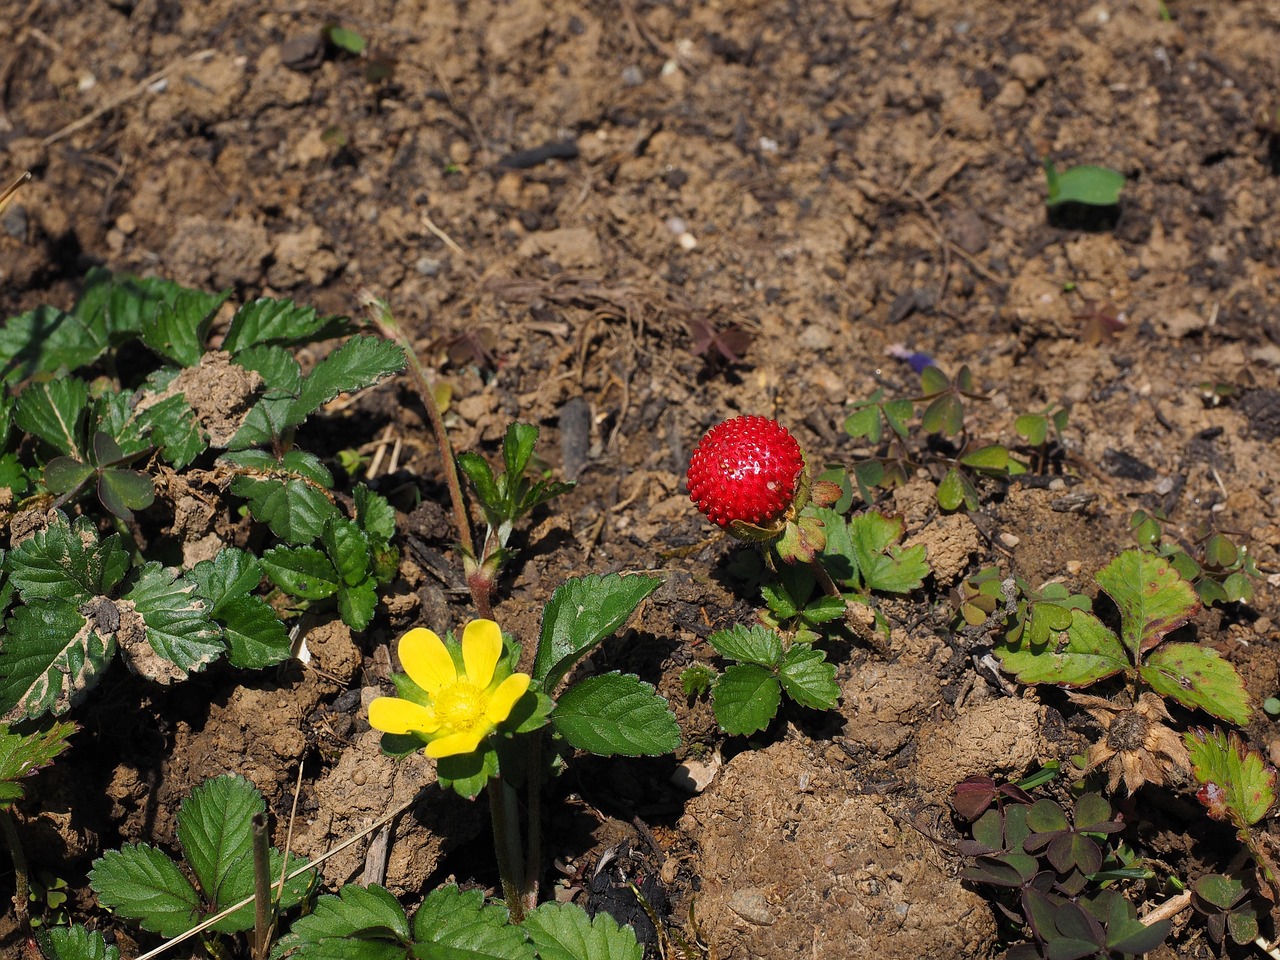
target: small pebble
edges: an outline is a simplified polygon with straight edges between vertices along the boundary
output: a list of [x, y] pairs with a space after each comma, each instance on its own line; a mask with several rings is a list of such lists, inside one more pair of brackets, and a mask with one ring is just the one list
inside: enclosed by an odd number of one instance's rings
[[761, 888], [749, 887], [737, 890], [731, 896], [728, 903], [730, 909], [744, 919], [755, 924], [768, 926], [775, 922], [776, 916], [774, 909], [770, 905], [765, 893]]
[[1012, 549], [1020, 544], [1020, 538], [1014, 534], [1006, 532], [1002, 532], [999, 536], [1000, 541], [1007, 547]]

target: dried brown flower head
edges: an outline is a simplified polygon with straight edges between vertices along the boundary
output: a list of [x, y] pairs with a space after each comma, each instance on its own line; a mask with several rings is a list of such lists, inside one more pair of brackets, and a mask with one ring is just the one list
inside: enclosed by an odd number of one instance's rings
[[1128, 793], [1132, 794], [1146, 782], [1158, 785], [1177, 785], [1188, 780], [1191, 763], [1182, 737], [1165, 723], [1172, 719], [1160, 697], [1154, 693], [1143, 692], [1134, 706], [1089, 695], [1071, 693], [1071, 698], [1099, 722], [1106, 735], [1087, 750], [1087, 773], [1102, 767], [1108, 775], [1108, 791], [1115, 791], [1122, 779]]

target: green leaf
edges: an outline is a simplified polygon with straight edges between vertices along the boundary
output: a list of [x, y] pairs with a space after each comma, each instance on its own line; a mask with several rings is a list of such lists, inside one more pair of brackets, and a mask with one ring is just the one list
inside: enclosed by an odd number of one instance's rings
[[7, 809], [24, 796], [21, 780], [49, 764], [68, 747], [68, 737], [77, 730], [76, 724], [57, 722], [43, 730], [22, 734], [10, 732], [8, 724], [0, 723], [0, 811]]
[[582, 907], [571, 903], [546, 903], [539, 906], [526, 917], [523, 926], [533, 943], [539, 960], [643, 960], [644, 948], [637, 941], [634, 931], [628, 926], [621, 926], [604, 910], [591, 919]]
[[263, 575], [261, 566], [256, 558], [246, 551], [231, 546], [219, 551], [213, 559], [199, 562], [187, 572], [187, 576], [196, 584], [199, 594], [207, 602], [210, 616], [217, 618], [223, 617], [225, 610], [237, 600], [246, 597], [258, 587]]
[[93, 362], [105, 351], [108, 345], [105, 330], [101, 323], [86, 323], [84, 319], [51, 306], [43, 305], [18, 316], [7, 319], [0, 327], [0, 381], [13, 384], [42, 373], [51, 373], [63, 368], [71, 371]]
[[367, 46], [367, 41], [362, 35], [343, 27], [334, 25], [327, 28], [326, 33], [329, 40], [334, 46], [358, 56], [364, 52]]
[[86, 460], [83, 444], [84, 423], [88, 404], [88, 389], [86, 383], [76, 378], [71, 377], [30, 383], [18, 397], [14, 412], [14, 421], [20, 428], [44, 441], [62, 454]]
[[90, 884], [101, 904], [123, 918], [136, 921], [145, 929], [166, 937], [176, 936], [194, 927], [200, 918], [200, 898], [177, 864], [161, 851], [144, 844], [128, 844], [117, 851], [109, 851], [94, 862], [89, 875]]
[[1130, 664], [1118, 639], [1099, 619], [1087, 611], [1072, 610], [1072, 619], [1065, 645], [1059, 643], [1038, 647], [1025, 642], [1013, 647], [1006, 642], [995, 645], [993, 652], [1000, 660], [1004, 669], [1013, 674], [1021, 683], [1052, 683], [1075, 687], [1084, 686], [1127, 669]]
[[1016, 418], [1014, 426], [1016, 432], [1021, 436], [1032, 446], [1039, 446], [1045, 443], [1048, 435], [1048, 420], [1044, 414], [1024, 414]]
[[89, 931], [83, 926], [78, 924], [70, 927], [54, 926], [36, 936], [42, 952], [48, 960], [120, 960], [119, 949], [113, 945], [107, 945], [102, 933]]
[[254, 518], [267, 524], [275, 535], [286, 542], [297, 544], [308, 544], [319, 538], [327, 521], [340, 515], [323, 490], [303, 479], [263, 479], [247, 476], [238, 476], [231, 482], [231, 493], [246, 499]]
[[273, 959], [287, 955], [295, 960], [406, 960], [411, 942], [409, 923], [403, 909], [392, 895], [380, 886], [361, 887], [348, 883], [340, 889], [338, 896], [326, 895], [318, 898], [312, 912], [293, 921], [289, 936], [283, 939], [272, 953]]
[[395, 510], [386, 498], [360, 483], [353, 489], [353, 498], [356, 508], [356, 516], [357, 522], [373, 541], [387, 544], [394, 538], [396, 530], [396, 517]]
[[148, 407], [138, 415], [138, 426], [148, 431], [151, 439], [159, 448], [161, 456], [177, 470], [181, 470], [190, 465], [208, 446], [191, 408], [184, 395], [178, 393]]
[[766, 728], [776, 714], [781, 701], [781, 686], [777, 678], [766, 668], [753, 664], [735, 664], [726, 668], [713, 686], [713, 710], [720, 726], [729, 734], [750, 734]]
[[231, 321], [222, 349], [235, 355], [250, 347], [262, 344], [291, 344], [315, 342], [340, 335], [350, 325], [343, 317], [320, 317], [314, 308], [297, 306], [293, 300], [262, 298], [242, 305]]
[[310, 600], [320, 600], [336, 595], [341, 584], [341, 580], [333, 565], [323, 552], [313, 547], [295, 547], [277, 546], [263, 553], [262, 562], [263, 568], [274, 583], [289, 594]]
[[1190, 755], [1196, 780], [1206, 786], [1198, 794], [1213, 818], [1231, 822], [1243, 830], [1259, 822], [1276, 803], [1276, 771], [1267, 765], [1260, 754], [1246, 745], [1239, 735], [1232, 731], [1224, 734], [1221, 730], [1192, 729], [1183, 736]]
[[[201, 670], [224, 651], [221, 632], [211, 619], [206, 603], [198, 596], [195, 584], [179, 574], [177, 570], [151, 560], [137, 571], [134, 584], [123, 598], [133, 602], [146, 627], [146, 643], [154, 653], [175, 666], [182, 676]], [[132, 667], [153, 679], [164, 680], [170, 671], [163, 667], [154, 672], [147, 660], [140, 660], [136, 652], [126, 650]]]
[[782, 639], [775, 631], [761, 625], [750, 625], [736, 624], [728, 629], [710, 634], [706, 639], [720, 656], [741, 662], [753, 663], [772, 668], [778, 665], [783, 655]]
[[1182, 579], [1165, 559], [1143, 551], [1127, 550], [1098, 572], [1095, 578], [1099, 585], [1115, 602], [1121, 613], [1121, 638], [1136, 662], [1140, 654], [1156, 646], [1169, 632], [1187, 622], [1202, 606], [1190, 583]]
[[979, 471], [999, 475], [1006, 473], [1009, 468], [1010, 460], [1009, 451], [1005, 446], [998, 444], [991, 444], [971, 451], [960, 457], [960, 462], [964, 465]]
[[570, 686], [559, 698], [552, 716], [552, 724], [570, 745], [600, 756], [625, 755], [659, 755], [673, 751], [680, 745], [679, 728], [666, 700], [656, 693], [653, 686], [633, 675], [611, 672], [585, 678]]
[[260, 669], [286, 660], [290, 655], [291, 645], [287, 629], [271, 607], [263, 598], [256, 596], [244, 596], [226, 601], [217, 618], [223, 627], [223, 638], [228, 648], [228, 660], [233, 666], [243, 669]]
[[926, 549], [922, 543], [904, 550], [896, 544], [903, 536], [904, 522], [901, 517], [889, 518], [873, 511], [852, 518], [848, 524], [851, 547], [862, 582], [867, 589], [895, 593], [906, 593], [919, 588], [930, 571], [925, 559]]
[[936, 487], [936, 498], [939, 506], [945, 511], [952, 511], [956, 510], [965, 503], [968, 492], [964, 479], [956, 467], [951, 467]]
[[[252, 890], [252, 819], [255, 814], [265, 813], [265, 803], [256, 788], [246, 780], [237, 776], [221, 776], [201, 783], [184, 799], [178, 811], [176, 832], [186, 860], [194, 872], [205, 898], [218, 909], [229, 906]], [[248, 864], [249, 889], [244, 889], [244, 868]]]
[[[1248, 888], [1239, 878], [1218, 874], [1207, 874], [1196, 878], [1192, 885], [1193, 893], [1221, 910], [1229, 910], [1243, 898]], [[1189, 745], [1193, 735], [1187, 734]], [[1197, 739], [1197, 743], [1203, 747], [1203, 742]]]
[[[1064, 203], [1071, 202], [1094, 206], [1112, 206], [1118, 203], [1120, 194], [1126, 182], [1123, 174], [1108, 168], [1089, 165], [1080, 165], [1049, 177], [1049, 195], [1045, 204], [1051, 208]], [[1046, 173], [1052, 165], [1046, 160]]]
[[78, 488], [97, 472], [92, 466], [72, 457], [60, 456], [49, 461], [44, 467], [44, 483], [49, 492], [59, 496]]
[[839, 698], [840, 689], [834, 678], [837, 672], [835, 665], [827, 663], [824, 651], [796, 646], [788, 651], [779, 671], [779, 679], [783, 689], [791, 699], [802, 706], [814, 709], [834, 709]]
[[[419, 946], [414, 955], [429, 960], [437, 956], [444, 960], [532, 960], [535, 953], [521, 929], [508, 923], [508, 911], [503, 905], [486, 905], [483, 893], [479, 890], [460, 891], [456, 885], [446, 885], [429, 893], [415, 915], [413, 921], [413, 935]], [[430, 945], [438, 949], [422, 951], [421, 945]], [[438, 948], [449, 948], [447, 953]]]
[[930, 364], [920, 373], [921, 391], [927, 396], [932, 396], [950, 388], [951, 382], [944, 372], [936, 366]]
[[71, 524], [59, 510], [47, 529], [35, 533], [9, 553], [6, 563], [11, 580], [24, 600], [56, 597], [82, 603], [93, 597], [110, 593], [128, 572], [130, 561], [128, 553], [120, 546], [119, 535], [113, 534], [100, 542], [93, 523], [87, 517], [79, 517]]
[[199, 363], [210, 326], [217, 312], [229, 296], [229, 291], [215, 294], [180, 287], [171, 283], [164, 291], [162, 300], [141, 315], [140, 334], [142, 342], [157, 354], [184, 367], [192, 367]]
[[300, 366], [288, 350], [277, 346], [257, 346], [244, 350], [232, 359], [235, 364], [260, 374], [267, 388], [250, 410], [240, 428], [228, 444], [229, 449], [238, 450], [270, 442], [284, 433], [290, 425], [289, 412], [301, 389], [303, 379]]
[[81, 702], [106, 668], [115, 652], [113, 635], [101, 636], [71, 601], [52, 597], [33, 601], [16, 608], [5, 623], [6, 642], [0, 647], [0, 714], [9, 719], [34, 718], [49, 712], [61, 714]]
[[491, 468], [485, 459], [477, 454], [469, 452], [463, 452], [456, 455], [456, 464], [472, 483], [483, 510], [490, 525], [495, 526], [502, 520], [504, 498], [499, 490]]
[[[854, 438], [865, 438], [870, 445], [874, 447], [879, 444], [882, 436], [882, 426], [883, 420], [880, 409], [874, 402], [870, 402], [846, 418], [844, 425], [845, 433]], [[876, 392], [882, 395], [883, 391]]]
[[361, 631], [367, 628], [373, 617], [376, 607], [377, 599], [376, 582], [373, 576], [368, 577], [354, 586], [342, 585], [338, 591], [338, 609], [343, 622], [354, 630]]
[[921, 425], [926, 433], [954, 436], [960, 433], [964, 425], [964, 410], [962, 401], [953, 393], [948, 392], [934, 399], [925, 410], [921, 418]]
[[97, 494], [103, 505], [115, 516], [127, 522], [132, 520], [134, 516], [133, 511], [144, 509], [152, 504], [155, 499], [154, 483], [150, 477], [138, 471], [117, 469], [105, 469], [100, 472], [97, 487]]
[[1213, 650], [1193, 643], [1167, 644], [1150, 654], [1140, 669], [1140, 676], [1153, 690], [1192, 709], [1199, 708], [1214, 716], [1242, 727], [1248, 723], [1253, 710], [1243, 681], [1233, 665]]
[[348, 587], [358, 585], [368, 578], [370, 568], [369, 557], [370, 547], [368, 537], [357, 524], [335, 514], [327, 520], [321, 534], [321, 541], [334, 567]]
[[383, 378], [402, 370], [405, 364], [405, 357], [401, 348], [390, 341], [368, 336], [357, 336], [351, 338], [321, 361], [303, 381], [300, 393], [289, 409], [286, 419], [286, 426], [299, 425], [314, 411], [343, 392], [351, 392], [373, 385]]
[[630, 617], [638, 605], [663, 582], [650, 576], [609, 574], [605, 576], [594, 575], [566, 580], [553, 594], [546, 607], [533, 667], [533, 678], [550, 694], [579, 659], [606, 637], [618, 630]]
[[509, 490], [516, 479], [522, 477], [528, 465], [540, 432], [536, 426], [513, 421], [508, 427], [503, 439], [503, 459]]

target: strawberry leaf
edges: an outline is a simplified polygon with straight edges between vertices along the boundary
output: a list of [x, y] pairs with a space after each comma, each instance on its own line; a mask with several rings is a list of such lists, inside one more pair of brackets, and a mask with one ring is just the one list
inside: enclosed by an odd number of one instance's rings
[[1013, 643], [1006, 640], [996, 645], [993, 652], [1000, 660], [1004, 669], [1014, 674], [1021, 683], [1052, 683], [1074, 687], [1082, 687], [1129, 668], [1128, 658], [1117, 637], [1091, 613], [1077, 609], [1072, 611], [1071, 621], [1064, 644], [1060, 634], [1055, 642], [1041, 646], [1021, 641]]
[[1193, 643], [1168, 644], [1153, 652], [1140, 668], [1141, 678], [1157, 692], [1189, 707], [1202, 709], [1214, 716], [1240, 726], [1248, 724], [1252, 709], [1243, 681], [1233, 665], [1213, 650]]
[[1200, 609], [1201, 603], [1190, 583], [1180, 577], [1165, 559], [1140, 550], [1127, 550], [1097, 573], [1095, 578], [1099, 585], [1115, 602], [1121, 613], [1121, 639], [1136, 663], [1141, 654], [1155, 647], [1168, 633], [1190, 620]]
[[1197, 795], [1206, 806], [1212, 818], [1231, 822], [1242, 831], [1260, 821], [1276, 803], [1276, 771], [1265, 763], [1258, 752], [1247, 747], [1237, 733], [1199, 728], [1187, 732], [1183, 737], [1191, 758], [1194, 777], [1204, 786]]
[[0, 811], [6, 810], [23, 797], [24, 792], [21, 780], [49, 764], [68, 747], [68, 737], [78, 729], [73, 723], [56, 722], [44, 730], [26, 734], [12, 733], [7, 724], [0, 723]]
[[770, 670], [755, 664], [736, 664], [728, 667], [716, 681], [713, 690], [713, 711], [721, 727], [729, 734], [750, 734], [766, 728], [776, 714], [781, 701], [781, 687], [779, 681]]
[[611, 672], [585, 678], [573, 684], [561, 695], [551, 716], [552, 726], [570, 745], [600, 756], [624, 755], [628, 756], [655, 755], [671, 752], [680, 745], [679, 728], [667, 703], [652, 686], [633, 675]]

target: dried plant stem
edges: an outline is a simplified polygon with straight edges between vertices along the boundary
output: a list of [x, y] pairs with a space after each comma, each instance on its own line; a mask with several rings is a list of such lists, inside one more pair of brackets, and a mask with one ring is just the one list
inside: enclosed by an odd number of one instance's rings
[[[428, 415], [441, 456], [443, 473], [452, 504], [461, 547], [466, 558], [477, 558], [465, 501], [462, 494], [454, 453], [435, 399], [435, 378], [419, 360], [416, 353], [385, 302], [366, 291], [360, 294], [359, 300], [381, 335], [401, 346], [407, 357], [407, 369]], [[481, 618], [492, 619], [491, 599], [492, 589], [491, 577], [485, 580], [469, 575], [467, 580], [477, 612]]]
[[266, 960], [270, 946], [274, 916], [271, 889], [266, 814], [260, 813], [254, 815], [251, 822], [254, 877], [255, 920], [252, 953], [255, 960]]

